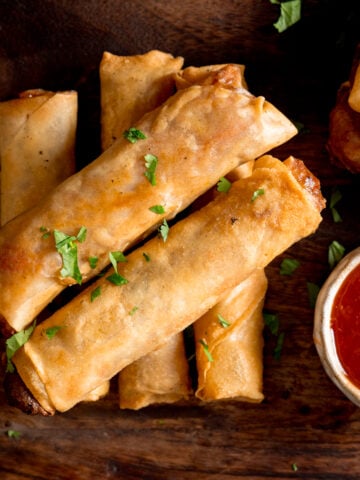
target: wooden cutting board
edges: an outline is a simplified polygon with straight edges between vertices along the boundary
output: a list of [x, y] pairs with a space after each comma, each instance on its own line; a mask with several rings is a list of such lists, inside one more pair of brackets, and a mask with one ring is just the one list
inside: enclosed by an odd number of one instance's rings
[[[156, 48], [184, 57], [187, 66], [229, 62], [245, 63], [247, 83], [254, 94], [263, 95], [292, 119], [305, 125], [302, 133], [275, 152], [282, 159], [291, 154], [302, 159], [320, 179], [324, 196], [329, 199], [333, 188], [338, 187], [344, 196], [337, 207], [344, 221], [335, 225], [327, 207], [321, 227], [314, 235], [296, 244], [268, 267], [269, 288], [265, 307], [267, 311], [278, 314], [285, 338], [280, 360], [274, 359], [275, 338], [265, 328], [264, 373], [264, 402], [259, 405], [231, 402], [203, 405], [194, 401], [181, 405], [149, 407], [138, 412], [119, 411], [115, 381], [108, 397], [96, 403], [78, 405], [67, 413], [48, 418], [27, 416], [8, 406], [0, 389], [0, 478], [8, 480], [28, 479], [77, 480], [116, 478], [122, 479], [221, 480], [245, 478], [253, 480], [265, 478], [350, 479], [360, 478], [360, 411], [341, 394], [325, 375], [312, 342], [313, 310], [308, 300], [307, 283], [322, 284], [329, 273], [327, 250], [331, 241], [338, 240], [349, 251], [360, 244], [359, 178], [330, 165], [326, 149], [329, 111], [334, 103], [337, 87], [347, 78], [360, 30], [359, 4], [350, 8], [347, 1], [303, 0], [302, 21], [280, 35], [273, 26], [280, 8], [267, 0], [127, 1], [16, 0], [0, 2], [0, 100], [5, 100], [28, 88], [77, 89], [80, 95], [78, 162], [80, 166], [94, 159], [99, 151], [99, 113], [98, 66], [104, 50], [123, 55], [141, 53]], [[285, 278], [279, 274], [280, 259], [291, 256], [301, 261], [297, 274]], [[8, 438], [9, 429], [19, 431], [20, 438]]]

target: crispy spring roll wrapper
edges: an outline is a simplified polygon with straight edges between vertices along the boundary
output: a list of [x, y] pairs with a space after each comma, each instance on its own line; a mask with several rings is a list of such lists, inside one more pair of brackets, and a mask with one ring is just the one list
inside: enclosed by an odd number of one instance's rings
[[[264, 156], [256, 162], [252, 176], [233, 183], [230, 191], [171, 227], [166, 243], [158, 235], [130, 254], [119, 272], [129, 283], [115, 287], [104, 276], [37, 327], [29, 341], [15, 353], [13, 360], [21, 378], [43, 408], [50, 413], [67, 410], [83, 399], [85, 395], [128, 365], [164, 344], [174, 335], [182, 331], [222, 299], [225, 293], [237, 285], [257, 269], [261, 269], [295, 242], [315, 231], [321, 220], [320, 212], [324, 206], [318, 180], [307, 170], [303, 163], [291, 157], [283, 163], [270, 156]], [[51, 341], [43, 334], [45, 329], [54, 326], [62, 327]], [[99, 287], [102, 294], [91, 302], [91, 292]], [[252, 201], [253, 194], [260, 188], [264, 189], [264, 194]], [[150, 261], [146, 261], [144, 253], [149, 256]]]
[[221, 83], [230, 85], [234, 88], [249, 90], [244, 76], [245, 70], [245, 66], [240, 64], [218, 64], [216, 65], [211, 65], [198, 67], [190, 66], [180, 71], [174, 75], [176, 87], [179, 90], [194, 85], [204, 85], [211, 84], [215, 78], [221, 78]]
[[191, 383], [189, 373], [189, 367], [186, 356], [183, 333], [181, 332], [172, 336], [166, 344], [146, 355], [140, 358], [123, 369], [119, 374], [119, 404], [121, 409], [131, 409], [136, 410], [147, 406], [151, 404], [156, 404], [173, 403], [188, 398], [192, 392]]
[[[144, 116], [137, 126], [148, 138], [132, 144], [125, 139], [119, 139], [96, 160], [64, 182], [33, 209], [7, 223], [0, 231], [0, 319], [5, 327], [21, 330], [58, 294], [68, 285], [76, 283], [72, 277], [61, 277], [62, 261], [51, 237], [45, 241], [39, 229], [44, 226], [52, 232], [56, 229], [70, 235], [77, 235], [81, 226], [87, 227], [86, 241], [78, 244], [78, 263], [84, 282], [97, 275], [109, 262], [109, 251], [124, 250], [162, 222], [163, 215], [158, 215], [149, 210], [153, 205], [164, 205], [166, 218], [172, 218], [233, 168], [258, 156], [295, 135], [297, 131], [292, 123], [262, 97], [257, 97], [226, 87], [216, 81], [213, 85], [195, 86], [179, 91], [160, 107]], [[144, 157], [148, 154], [156, 155], [158, 162], [156, 169], [156, 185], [152, 184], [145, 175], [146, 171]], [[89, 266], [89, 257], [98, 256], [98, 267], [93, 269]]]
[[159, 106], [170, 96], [174, 93], [175, 87], [174, 76], [182, 67], [184, 58], [180, 57], [175, 58], [170, 54], [157, 50], [153, 50], [141, 55], [118, 56], [105, 51], [100, 64], [101, 99], [102, 150], [106, 150], [116, 139], [121, 137], [124, 131], [135, 124], [143, 115]]
[[0, 103], [0, 154], [2, 174], [1, 179], [1, 221], [2, 225], [11, 219], [39, 202], [47, 193], [51, 191], [64, 180], [75, 172], [75, 141], [77, 121], [77, 95], [76, 91], [58, 92], [51, 92], [40, 90], [28, 90], [22, 93], [19, 98]]
[[[195, 394], [200, 400], [209, 401], [223, 399], [234, 399], [252, 402], [259, 402], [263, 400], [262, 386], [263, 380], [263, 321], [262, 310], [267, 287], [267, 281], [264, 270], [260, 269], [253, 273], [236, 287], [221, 301], [193, 324], [196, 344], [196, 359], [198, 375], [198, 386]], [[219, 315], [230, 325], [226, 327], [222, 326], [219, 320]], [[211, 362], [205, 352], [204, 346], [209, 352]]]

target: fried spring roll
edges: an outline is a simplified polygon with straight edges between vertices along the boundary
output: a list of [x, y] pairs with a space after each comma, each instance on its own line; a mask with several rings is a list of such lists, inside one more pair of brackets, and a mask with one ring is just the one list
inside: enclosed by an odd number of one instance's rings
[[[320, 212], [324, 206], [318, 181], [306, 168], [302, 162], [291, 157], [283, 163], [269, 155], [257, 160], [252, 176], [234, 183], [228, 193], [217, 198], [172, 227], [166, 241], [158, 236], [153, 238], [130, 254], [119, 272], [124, 280], [123, 285], [116, 286], [103, 277], [37, 327], [29, 341], [15, 353], [13, 360], [21, 378], [43, 408], [50, 413], [67, 410], [83, 399], [85, 395], [128, 365], [162, 345], [203, 315], [224, 297], [225, 293], [247, 278], [256, 270], [262, 268], [295, 242], [315, 231], [321, 220]], [[55, 326], [59, 327], [57, 334], [49, 341], [43, 330]], [[94, 290], [100, 293], [94, 302], [91, 297]], [[264, 193], [253, 198], [260, 188]]]
[[183, 399], [187, 399], [192, 392], [189, 374], [189, 369], [186, 356], [183, 333], [181, 332], [172, 336], [166, 344], [146, 355], [140, 358], [123, 369], [119, 374], [119, 404], [121, 409], [132, 409], [136, 410], [147, 406], [153, 404], [173, 403]]
[[195, 394], [200, 400], [207, 401], [223, 399], [235, 399], [252, 402], [259, 402], [263, 400], [262, 386], [263, 366], [262, 360], [263, 354], [263, 320], [262, 311], [267, 285], [267, 280], [263, 270], [257, 270], [235, 288], [221, 301], [193, 324], [196, 343], [196, 359], [198, 375], [198, 386]]
[[102, 149], [106, 150], [116, 139], [121, 137], [124, 131], [135, 124], [143, 115], [161, 105], [174, 91], [175, 84], [173, 76], [180, 70], [183, 64], [183, 57], [174, 58], [171, 54], [153, 50], [141, 55], [123, 56], [114, 55], [108, 52], [104, 52], [100, 66], [101, 100]]
[[[126, 56], [118, 56], [105, 52], [100, 66], [102, 146], [104, 150], [108, 147], [129, 128], [135, 125], [142, 115], [158, 106], [175, 92], [175, 83], [173, 75], [179, 71], [183, 63], [183, 59], [179, 58], [175, 59], [170, 55], [159, 51], [152, 51], [142, 55]], [[183, 336], [181, 332], [173, 337], [169, 343], [145, 356], [127, 367], [119, 373], [119, 396], [121, 408], [139, 409], [152, 403], [172, 403], [189, 396], [191, 389]]]
[[14, 217], [36, 204], [48, 193], [64, 180], [75, 172], [75, 142], [77, 119], [77, 93], [73, 91], [65, 92], [52, 92], [39, 90], [28, 90], [22, 93], [19, 98], [0, 103], [0, 153], [2, 174], [1, 179], [1, 223], [4, 224]]
[[[19, 330], [32, 320], [50, 301], [68, 285], [77, 283], [73, 276], [64, 276], [61, 256], [54, 246], [53, 238], [44, 239], [39, 229], [58, 230], [70, 236], [76, 236], [83, 225], [87, 230], [86, 241], [77, 245], [79, 270], [83, 283], [98, 274], [109, 263], [109, 251], [123, 251], [148, 232], [155, 229], [165, 218], [172, 218], [227, 173], [239, 165], [253, 159], [295, 135], [297, 131], [292, 123], [262, 97], [255, 97], [247, 93], [240, 92], [215, 80], [212, 85], [190, 87], [178, 92], [157, 109], [144, 116], [137, 126], [147, 137], [133, 144], [123, 138], [118, 140], [96, 160], [64, 182], [33, 209], [7, 223], [0, 231], [0, 321], [15, 329]], [[158, 215], [149, 209], [155, 205], [162, 205], [166, 213]], [[89, 257], [98, 257], [97, 268], [90, 268]]]

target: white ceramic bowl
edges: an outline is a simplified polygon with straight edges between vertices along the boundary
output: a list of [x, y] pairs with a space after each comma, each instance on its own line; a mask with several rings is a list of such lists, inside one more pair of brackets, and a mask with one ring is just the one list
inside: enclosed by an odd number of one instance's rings
[[323, 366], [327, 374], [334, 383], [343, 393], [348, 398], [356, 405], [360, 407], [360, 389], [350, 381], [340, 362], [335, 344], [334, 333], [331, 323], [331, 317], [332, 309], [335, 297], [340, 287], [348, 276], [360, 263], [360, 247], [348, 254], [341, 260], [331, 273], [321, 289], [316, 302], [314, 318], [314, 332], [313, 336], [316, 347]]

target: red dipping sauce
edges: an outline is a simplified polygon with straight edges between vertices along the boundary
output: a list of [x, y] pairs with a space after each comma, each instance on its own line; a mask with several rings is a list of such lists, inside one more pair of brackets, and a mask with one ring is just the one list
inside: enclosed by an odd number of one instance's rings
[[360, 388], [360, 264], [350, 272], [341, 285], [334, 299], [331, 315], [331, 326], [333, 331], [336, 348], [339, 360], [348, 378], [356, 387]]

